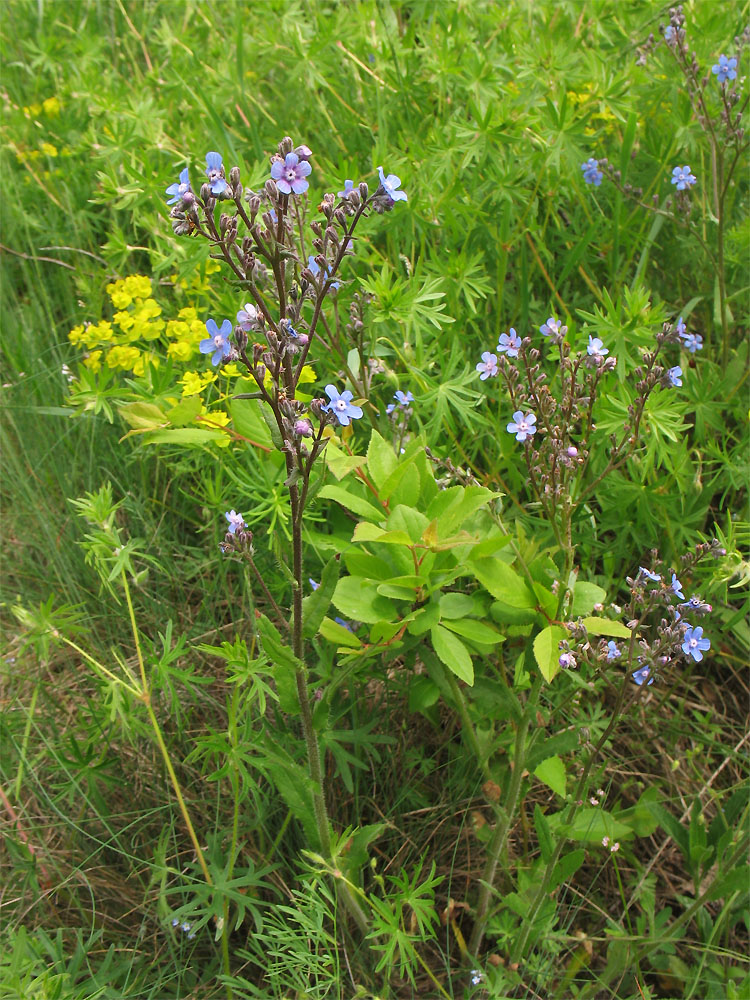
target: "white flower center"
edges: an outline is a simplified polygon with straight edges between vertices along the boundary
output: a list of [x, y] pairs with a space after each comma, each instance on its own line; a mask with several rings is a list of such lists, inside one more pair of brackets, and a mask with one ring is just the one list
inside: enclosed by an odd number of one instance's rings
[[217, 334], [213, 339], [214, 343], [217, 348], [222, 348], [224, 345], [224, 339], [221, 334]]
[[296, 178], [296, 172], [295, 168], [288, 168], [286, 171], [286, 177], [288, 181], [294, 181]]
[[340, 412], [344, 412], [347, 408], [347, 402], [341, 398], [336, 401], [334, 405]]

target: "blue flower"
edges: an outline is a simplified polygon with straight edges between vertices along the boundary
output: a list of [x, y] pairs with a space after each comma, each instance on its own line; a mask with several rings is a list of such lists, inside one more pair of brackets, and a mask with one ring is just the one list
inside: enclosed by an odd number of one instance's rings
[[671, 45], [676, 38], [676, 34], [675, 29], [672, 25], [668, 25], [664, 31], [664, 39], [667, 44]]
[[237, 311], [236, 318], [237, 323], [243, 331], [247, 332], [251, 330], [257, 321], [257, 308], [251, 303], [246, 303], [241, 310]]
[[179, 924], [180, 923], [179, 918], [175, 917], [174, 917], [171, 922], [172, 927], [176, 928]]
[[710, 640], [702, 636], [703, 631], [702, 626], [693, 627], [688, 626], [684, 635], [684, 640], [682, 645], [682, 649], [686, 656], [691, 656], [696, 662], [700, 662], [703, 658], [703, 652], [709, 650], [711, 645]]
[[225, 516], [229, 524], [228, 532], [234, 536], [238, 530], [243, 530], [246, 526], [243, 516], [232, 509], [231, 511], [225, 512]]
[[319, 588], [320, 584], [320, 583], [316, 581], [312, 578], [309, 578], [309, 583], [311, 587], [312, 590], [315, 591]]
[[684, 594], [682, 591], [682, 585], [674, 573], [672, 573], [671, 589], [674, 593], [679, 599], [684, 601]]
[[397, 405], [406, 408], [414, 401], [414, 397], [411, 391], [404, 392], [398, 389], [393, 398], [397, 400], [397, 403], [392, 403], [387, 406], [386, 411], [389, 415], [396, 409]]
[[497, 346], [497, 351], [503, 353], [507, 352], [508, 357], [515, 358], [518, 356], [522, 341], [513, 328], [510, 328], [509, 334], [502, 333], [499, 338], [499, 342]]
[[614, 641], [615, 640], [609, 640], [607, 644], [607, 660], [610, 661], [618, 658], [621, 654], [621, 652]]
[[213, 353], [211, 360], [212, 365], [218, 365], [231, 353], [232, 347], [230, 340], [232, 325], [229, 319], [224, 319], [220, 331], [215, 321], [211, 318], [205, 323], [210, 336], [200, 342], [199, 347], [201, 354]]
[[567, 327], [562, 325], [561, 321], [551, 316], [539, 329], [541, 334], [546, 337], [551, 335], [558, 336], [563, 336], [567, 331]]
[[736, 69], [737, 65], [737, 59], [733, 57], [728, 59], [725, 55], [721, 54], [718, 63], [712, 66], [712, 73], [716, 75], [719, 83], [723, 85], [728, 80], [734, 80], [737, 75]]
[[508, 432], [515, 435], [517, 441], [522, 443], [534, 434], [537, 428], [534, 426], [536, 422], [536, 417], [533, 412], [529, 412], [524, 416], [523, 412], [519, 410], [513, 413], [513, 422], [508, 423], [506, 428]]
[[378, 170], [381, 186], [389, 197], [393, 202], [400, 201], [407, 201], [407, 194], [403, 191], [398, 190], [402, 181], [396, 175], [390, 174], [386, 177], [383, 170], [382, 166], [378, 166]]
[[666, 372], [672, 387], [682, 387], [682, 370], [680, 366], [674, 366]]
[[338, 192], [338, 197], [344, 199], [348, 199], [354, 190], [354, 185], [352, 179], [346, 179], [345, 181], [344, 190]]
[[561, 652], [558, 661], [559, 666], [563, 669], [571, 669], [576, 667], [576, 663], [575, 656], [570, 652]]
[[684, 347], [691, 353], [694, 353], [698, 350], [702, 349], [703, 343], [703, 339], [701, 335], [690, 333], [684, 333], [680, 335]]
[[706, 602], [702, 601], [699, 595], [692, 595], [690, 599], [679, 607], [688, 609], [688, 610], [700, 615], [710, 613], [712, 610], [712, 606]]
[[606, 356], [609, 352], [608, 349], [603, 346], [603, 341], [599, 338], [595, 338], [590, 335], [587, 350], [588, 355], [597, 358]]
[[645, 666], [633, 672], [632, 679], [637, 685], [642, 686], [647, 681], [649, 686], [654, 683], [654, 678], [650, 676], [651, 671], [649, 666]]
[[682, 316], [680, 316], [677, 321], [675, 325], [675, 330], [681, 337], [686, 331], [686, 325], [684, 321]]
[[340, 425], [346, 426], [350, 424], [351, 419], [357, 419], [362, 417], [363, 413], [361, 408], [351, 403], [353, 396], [352, 391], [346, 390], [340, 394], [334, 385], [326, 385], [325, 391], [330, 400], [329, 404], [322, 407], [322, 411], [331, 412], [334, 414]]
[[596, 186], [600, 186], [603, 178], [603, 174], [598, 168], [598, 161], [592, 157], [580, 166], [583, 173], [584, 182]]
[[498, 375], [498, 360], [496, 355], [489, 352], [483, 352], [482, 357], [482, 361], [476, 365], [476, 371], [480, 373], [480, 379], [484, 381], [488, 378]]
[[189, 180], [189, 172], [187, 167], [181, 171], [179, 178], [179, 183], [173, 183], [167, 188], [165, 193], [171, 196], [166, 205], [172, 205], [184, 199], [186, 195], [191, 193], [191, 188]]
[[227, 189], [228, 185], [225, 178], [223, 164], [221, 155], [217, 152], [210, 152], [206, 154], [206, 174], [212, 194], [216, 195], [220, 195]]
[[[321, 271], [321, 268], [314, 256], [308, 256], [308, 268], [316, 279]], [[340, 286], [340, 281], [334, 281], [329, 286], [331, 290], [337, 290]], [[328, 278], [328, 271], [327, 267], [323, 269], [323, 274], [324, 278]]]
[[648, 579], [654, 582], [661, 582], [661, 576], [653, 573], [644, 567], [640, 566], [639, 569], [639, 574]]
[[293, 193], [299, 195], [305, 192], [309, 187], [309, 183], [306, 178], [311, 173], [312, 167], [306, 159], [301, 159], [294, 151], [286, 154], [284, 161], [277, 159], [272, 163], [271, 176], [280, 192], [287, 195]]
[[697, 182], [697, 178], [690, 172], [690, 167], [686, 165], [683, 167], [674, 167], [672, 173], [671, 182], [679, 192], [692, 186]]

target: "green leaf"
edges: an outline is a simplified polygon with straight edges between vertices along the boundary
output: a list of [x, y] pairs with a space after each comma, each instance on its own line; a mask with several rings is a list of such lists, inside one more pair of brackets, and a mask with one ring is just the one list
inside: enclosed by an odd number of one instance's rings
[[579, 848], [562, 857], [555, 866], [552, 873], [549, 888], [553, 889], [566, 882], [571, 878], [584, 862], [586, 857], [585, 851]]
[[367, 466], [372, 479], [379, 492], [396, 468], [398, 461], [392, 445], [385, 441], [377, 431], [373, 429], [367, 453]]
[[426, 675], [412, 677], [409, 687], [408, 704], [409, 712], [425, 712], [435, 704], [439, 698], [440, 691], [437, 685]]
[[[262, 414], [259, 400], [243, 399], [232, 399], [229, 403], [229, 408], [234, 430], [244, 438], [251, 442], [270, 448], [273, 443], [269, 429]], [[200, 403], [199, 396], [192, 397]]]
[[539, 843], [542, 860], [547, 863], [554, 852], [554, 841], [552, 837], [549, 825], [546, 818], [539, 805], [536, 804], [534, 812], [534, 823]]
[[320, 490], [319, 497], [333, 499], [346, 509], [373, 522], [380, 522], [384, 520], [386, 514], [359, 496], [351, 493], [346, 488], [334, 485], [327, 485]]
[[633, 838], [631, 827], [619, 821], [610, 813], [602, 807], [579, 809], [571, 826], [564, 823], [565, 809], [547, 817], [554, 834], [559, 831], [572, 840], [585, 843], [600, 844], [604, 836], [618, 840]]
[[382, 621], [392, 622], [398, 620], [398, 614], [394, 605], [386, 598], [378, 594], [377, 584], [359, 577], [348, 576], [338, 580], [333, 597], [333, 603], [344, 616], [365, 623], [372, 624]]
[[319, 587], [303, 599], [303, 633], [307, 638], [311, 638], [317, 634], [323, 619], [329, 608], [340, 573], [340, 560], [333, 556], [324, 568]]
[[580, 581], [575, 584], [570, 612], [571, 617], [576, 617], [588, 614], [591, 612], [596, 604], [604, 603], [606, 596], [606, 591], [597, 585], [584, 581]]
[[118, 411], [121, 417], [132, 427], [138, 430], [165, 427], [169, 422], [167, 416], [159, 407], [154, 404], [143, 402], [120, 405]]
[[283, 450], [283, 441], [274, 414], [269, 405], [263, 401], [257, 401], [259, 406], [261, 415], [267, 427], [273, 445], [279, 450]]
[[583, 619], [583, 624], [590, 634], [596, 636], [609, 636], [630, 639], [632, 631], [620, 622], [608, 619], [596, 617], [587, 617]]
[[337, 480], [341, 480], [349, 473], [357, 468], [362, 468], [366, 465], [366, 460], [364, 456], [352, 456], [337, 447], [333, 440], [329, 440], [324, 455], [328, 467]]
[[474, 576], [495, 599], [517, 609], [535, 609], [538, 603], [536, 595], [531, 591], [523, 579], [508, 564], [497, 558], [482, 558], [478, 559], [470, 558], [467, 562], [468, 569], [473, 572]]
[[273, 667], [273, 674], [282, 711], [295, 715], [299, 713], [299, 701], [296, 683], [296, 675], [299, 670], [305, 670], [303, 663], [295, 657], [289, 645], [285, 643], [275, 625], [263, 614], [256, 621], [256, 625], [264, 652]]
[[195, 395], [183, 399], [178, 405], [167, 411], [166, 415], [170, 423], [174, 427], [181, 427], [191, 423], [195, 420], [196, 416], [201, 412], [202, 402], [199, 395]]
[[410, 507], [402, 505], [397, 505], [387, 520], [386, 525], [389, 531], [401, 530], [407, 534], [413, 544], [421, 543], [423, 533], [430, 523], [424, 514]]
[[191, 446], [200, 446], [212, 443], [227, 437], [220, 431], [192, 427], [161, 430], [146, 434], [143, 438], [144, 444], [161, 444]]
[[560, 626], [552, 625], [544, 628], [534, 639], [533, 648], [535, 659], [542, 675], [549, 684], [560, 670], [559, 658], [560, 654], [559, 645], [560, 640], [564, 639], [568, 634], [566, 630]]
[[502, 641], [504, 637], [494, 629], [487, 625], [474, 619], [465, 618], [456, 620], [448, 619], [444, 621], [444, 626], [454, 632], [474, 642], [484, 645], [494, 645]]
[[433, 647], [438, 657], [453, 673], [470, 686], [473, 685], [474, 675], [472, 659], [464, 644], [452, 633], [440, 625], [434, 625], [430, 633]]
[[439, 598], [440, 614], [442, 619], [456, 619], [465, 617], [471, 614], [474, 610], [474, 602], [473, 598], [465, 594], [453, 593], [445, 593]]
[[378, 541], [387, 544], [392, 544], [408, 546], [412, 545], [411, 538], [403, 531], [388, 531], [368, 521], [357, 523], [351, 541], [358, 542]]
[[534, 771], [534, 775], [563, 799], [566, 794], [566, 770], [564, 762], [556, 755], [546, 759], [539, 764]]
[[331, 619], [325, 616], [319, 628], [319, 634], [328, 641], [347, 647], [358, 648], [362, 646], [361, 640], [350, 630]]
[[438, 624], [440, 617], [440, 608], [437, 602], [433, 601], [416, 610], [414, 619], [407, 627], [410, 634], [419, 636], [425, 634], [429, 629]]

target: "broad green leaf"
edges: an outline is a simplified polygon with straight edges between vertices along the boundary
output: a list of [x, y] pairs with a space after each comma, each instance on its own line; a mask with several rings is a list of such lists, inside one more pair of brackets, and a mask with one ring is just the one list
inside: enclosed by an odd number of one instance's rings
[[356, 468], [363, 468], [366, 464], [366, 460], [364, 456], [352, 456], [337, 447], [333, 439], [329, 439], [329, 442], [324, 452], [324, 456], [329, 469], [336, 478], [339, 481]]
[[462, 618], [471, 614], [474, 610], [474, 601], [472, 597], [468, 595], [457, 593], [445, 593], [439, 598], [440, 614], [442, 619], [455, 619]]
[[474, 574], [476, 578], [495, 599], [503, 602], [514, 608], [525, 609], [535, 609], [539, 600], [529, 588], [525, 582], [508, 564], [497, 558], [484, 558], [476, 559], [472, 557], [467, 561], [467, 568]]
[[166, 427], [169, 421], [166, 415], [159, 407], [154, 404], [143, 402], [137, 402], [119, 406], [118, 411], [121, 417], [132, 427], [140, 430]]
[[[246, 399], [232, 399], [229, 404], [229, 408], [234, 430], [251, 442], [270, 448], [273, 444], [270, 432], [261, 412], [260, 400]], [[199, 397], [196, 395], [195, 399], [199, 401]]]
[[221, 431], [188, 427], [160, 430], [146, 434], [143, 439], [145, 444], [165, 444], [189, 446], [199, 446], [211, 444], [226, 437]]
[[494, 645], [502, 641], [504, 637], [492, 627], [474, 619], [465, 618], [461, 619], [445, 619], [444, 627], [474, 642], [484, 645]]
[[308, 639], [316, 635], [323, 619], [329, 608], [340, 573], [340, 560], [334, 557], [328, 561], [324, 568], [318, 588], [309, 595], [303, 599], [303, 633]]
[[351, 540], [357, 542], [377, 541], [386, 544], [391, 544], [408, 546], [412, 545], [411, 538], [403, 531], [388, 531], [368, 521], [364, 521], [357, 524]]
[[398, 613], [390, 600], [378, 594], [376, 583], [358, 577], [346, 576], [338, 581], [333, 597], [333, 603], [343, 616], [365, 623], [372, 624], [382, 621], [392, 622], [398, 620]]
[[536, 661], [542, 675], [549, 684], [561, 669], [559, 663], [559, 642], [569, 634], [562, 626], [546, 626], [534, 639], [533, 648]]
[[408, 703], [409, 711], [414, 712], [419, 711], [424, 713], [436, 703], [440, 695], [440, 691], [437, 685], [427, 676], [423, 675], [412, 677], [409, 687]]
[[423, 533], [429, 524], [429, 520], [420, 512], [404, 505], [397, 505], [386, 522], [386, 526], [389, 531], [400, 530], [405, 531], [413, 544], [421, 543]]
[[434, 625], [430, 632], [433, 647], [438, 657], [453, 673], [470, 686], [473, 685], [474, 675], [472, 659], [467, 649], [458, 637], [440, 625]]
[[334, 500], [350, 511], [373, 522], [381, 522], [385, 516], [383, 512], [359, 496], [349, 492], [346, 488], [334, 485], [329, 485], [322, 488], [319, 493], [320, 497]]
[[325, 616], [319, 628], [319, 634], [328, 641], [336, 643], [340, 646], [359, 648], [362, 644], [361, 640], [350, 630], [331, 619]]
[[563, 820], [568, 810], [564, 809], [556, 814], [546, 815], [553, 833], [559, 831], [570, 839], [584, 843], [601, 844], [602, 838], [606, 836], [615, 840], [631, 839], [633, 835], [631, 827], [619, 821], [610, 813], [601, 807], [579, 809], [571, 825], [565, 824]]
[[584, 581], [578, 581], [575, 585], [573, 593], [573, 598], [570, 611], [571, 618], [589, 614], [593, 609], [596, 604], [602, 604], [606, 599], [606, 591], [602, 588], [594, 584]]
[[170, 423], [174, 427], [181, 427], [192, 423], [201, 411], [202, 407], [202, 401], [199, 395], [194, 395], [184, 399], [177, 405], [168, 411], [166, 415]]
[[377, 431], [373, 429], [367, 453], [367, 466], [370, 476], [379, 492], [397, 466], [398, 461], [392, 445], [384, 440]]
[[596, 636], [609, 636], [630, 639], [631, 635], [631, 631], [625, 625], [620, 622], [608, 619], [596, 617], [587, 617], [583, 619], [583, 624], [590, 634]]
[[418, 501], [420, 490], [420, 479], [418, 469], [414, 460], [406, 460], [402, 457], [396, 466], [379, 488], [379, 493], [381, 500], [385, 501], [390, 499], [405, 480], [409, 480], [413, 483], [409, 496], [400, 491], [396, 503], [404, 503], [411, 506]]
[[581, 866], [584, 863], [586, 856], [585, 850], [579, 848], [562, 857], [558, 863], [554, 867], [550, 882], [550, 889], [553, 889], [569, 880]]
[[409, 633], [413, 635], [422, 635], [439, 622], [440, 618], [440, 611], [438, 602], [433, 601], [416, 610], [414, 614], [414, 619], [408, 626]]
[[554, 755], [541, 762], [534, 770], [534, 775], [563, 799], [566, 794], [566, 771], [565, 764], [558, 756]]

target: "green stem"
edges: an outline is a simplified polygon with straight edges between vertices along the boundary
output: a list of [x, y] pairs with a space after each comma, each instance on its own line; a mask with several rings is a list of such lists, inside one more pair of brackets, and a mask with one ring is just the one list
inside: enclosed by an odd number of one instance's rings
[[497, 822], [487, 847], [487, 857], [482, 875], [482, 884], [480, 888], [475, 915], [475, 921], [469, 945], [470, 953], [477, 954], [484, 938], [490, 901], [494, 893], [494, 882], [498, 865], [517, 807], [523, 776], [527, 748], [526, 742], [532, 714], [541, 685], [542, 678], [540, 674], [534, 680], [523, 716], [517, 727], [514, 754], [512, 774], [504, 809], [504, 815]]

